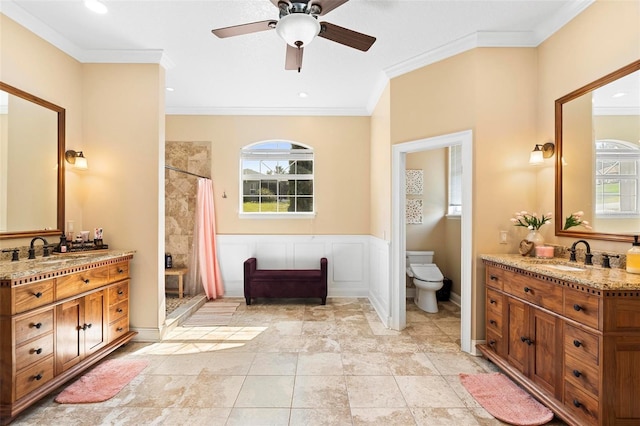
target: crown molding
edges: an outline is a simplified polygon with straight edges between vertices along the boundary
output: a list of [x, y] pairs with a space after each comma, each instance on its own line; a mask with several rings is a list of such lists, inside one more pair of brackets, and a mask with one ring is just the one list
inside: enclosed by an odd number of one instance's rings
[[370, 112], [364, 108], [292, 108], [250, 107], [231, 107], [227, 108], [207, 107], [167, 107], [165, 111], [166, 115], [244, 115], [267, 116], [371, 116]]

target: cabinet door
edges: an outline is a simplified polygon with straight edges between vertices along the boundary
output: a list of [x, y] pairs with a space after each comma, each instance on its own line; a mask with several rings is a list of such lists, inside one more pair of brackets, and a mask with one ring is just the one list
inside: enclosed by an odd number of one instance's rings
[[529, 345], [526, 343], [532, 339], [529, 333], [529, 308], [522, 302], [508, 297], [506, 302], [507, 314], [507, 320], [508, 326], [506, 327], [507, 335], [506, 341], [507, 347], [507, 358], [510, 364], [524, 374], [528, 374]]
[[80, 362], [83, 353], [82, 326], [84, 324], [83, 317], [83, 299], [82, 298], [64, 302], [56, 307], [56, 374], [59, 374]]
[[531, 358], [531, 362], [529, 366], [531, 379], [540, 386], [560, 399], [561, 395], [555, 395], [560, 386], [562, 363], [562, 323], [561, 319], [538, 309], [532, 307], [530, 318], [532, 342], [530, 346], [533, 352]]
[[107, 311], [106, 304], [106, 292], [102, 290], [86, 296], [84, 303], [84, 322], [83, 326], [84, 336], [84, 347], [87, 355], [88, 354], [100, 348], [106, 344], [106, 326], [108, 325], [105, 316]]

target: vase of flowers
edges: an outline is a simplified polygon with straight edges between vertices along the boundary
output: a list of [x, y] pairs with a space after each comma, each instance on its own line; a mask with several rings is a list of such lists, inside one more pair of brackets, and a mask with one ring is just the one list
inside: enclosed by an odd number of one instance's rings
[[544, 246], [544, 238], [540, 232], [540, 228], [551, 221], [552, 216], [551, 212], [540, 216], [536, 213], [530, 213], [526, 211], [522, 211], [520, 212], [516, 212], [510, 220], [515, 226], [525, 227], [529, 230], [529, 234], [527, 235], [526, 240], [533, 242], [535, 246]]

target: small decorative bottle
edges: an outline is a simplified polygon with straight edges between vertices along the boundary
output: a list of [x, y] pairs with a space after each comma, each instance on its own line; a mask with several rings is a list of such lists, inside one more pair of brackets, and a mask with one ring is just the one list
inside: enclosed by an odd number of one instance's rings
[[172, 256], [170, 253], [166, 253], [165, 256], [165, 268], [168, 269], [172, 268]]
[[626, 271], [629, 273], [640, 274], [640, 244], [637, 234], [634, 238], [634, 242], [631, 248], [627, 251], [626, 260]]

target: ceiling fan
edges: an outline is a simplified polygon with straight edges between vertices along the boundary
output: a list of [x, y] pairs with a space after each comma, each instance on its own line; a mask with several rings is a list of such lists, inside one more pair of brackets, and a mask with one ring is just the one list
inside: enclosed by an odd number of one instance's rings
[[368, 51], [376, 40], [376, 38], [326, 22], [318, 22], [317, 17], [325, 14], [347, 2], [349, 0], [270, 0], [279, 10], [279, 20], [266, 20], [211, 30], [213, 34], [220, 38], [224, 38], [274, 29], [287, 44], [285, 64], [285, 70], [301, 70], [302, 64], [303, 49], [318, 36], [362, 51]]

